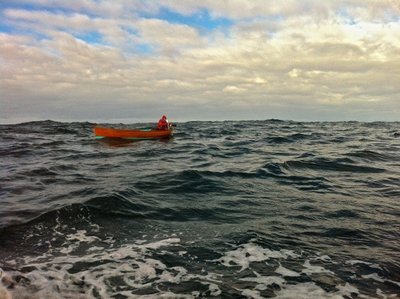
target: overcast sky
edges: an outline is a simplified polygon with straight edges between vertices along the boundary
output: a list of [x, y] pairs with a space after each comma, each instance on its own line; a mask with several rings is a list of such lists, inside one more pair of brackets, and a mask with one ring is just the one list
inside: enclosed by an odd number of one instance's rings
[[400, 0], [287, 0], [283, 1], [261, 0], [175, 0], [158, 1], [120, 0], [0, 0], [0, 123], [11, 123], [34, 120], [50, 119], [64, 121], [128, 122], [156, 121], [163, 114], [176, 121], [200, 120], [253, 119], [331, 120], [390, 121], [400, 120]]

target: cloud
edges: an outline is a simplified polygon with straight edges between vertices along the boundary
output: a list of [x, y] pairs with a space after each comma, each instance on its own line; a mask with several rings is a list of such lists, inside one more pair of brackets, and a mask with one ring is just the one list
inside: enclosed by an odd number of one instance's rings
[[265, 0], [254, 0], [250, 1], [246, 0], [221, 1], [205, 0], [200, 2], [195, 0], [188, 0], [186, 1], [157, 1], [158, 5], [167, 7], [172, 10], [188, 15], [192, 14], [201, 9], [206, 9], [212, 12], [215, 17], [228, 17], [237, 20], [255, 18], [265, 18], [276, 17], [281, 18], [304, 15], [322, 19], [335, 14], [341, 14], [351, 19], [364, 20], [390, 20], [397, 19], [400, 12], [400, 5], [398, 1], [394, 0], [329, 0], [325, 1], [313, 0], [306, 0], [300, 1], [296, 0], [276, 1], [265, 2]]
[[139, 33], [142, 43], [149, 44], [159, 47], [166, 53], [172, 53], [183, 48], [201, 46], [202, 42], [197, 30], [186, 25], [172, 24], [164, 20], [152, 19], [141, 19], [136, 23], [136, 27]]
[[[303, 119], [344, 119], [358, 114], [354, 111], [363, 111], [362, 119], [372, 119], [377, 116], [383, 119], [397, 119], [400, 115], [399, 100], [400, 92], [400, 33], [399, 6], [397, 1], [314, 1], [310, 0], [277, 2], [266, 5], [265, 1], [114, 1], [26, 1], [18, 0], [0, 11], [6, 29], [0, 29], [0, 87], [2, 91], [0, 118], [30, 116], [38, 118], [96, 119], [103, 118], [152, 117], [161, 113], [177, 113], [181, 119], [202, 118], [266, 118], [270, 117], [295, 118], [297, 110]], [[186, 18], [209, 18], [230, 18], [232, 23], [206, 31], [193, 23], [185, 23]], [[163, 13], [163, 8], [186, 17], [181, 19]], [[27, 8], [27, 3], [35, 8]]]

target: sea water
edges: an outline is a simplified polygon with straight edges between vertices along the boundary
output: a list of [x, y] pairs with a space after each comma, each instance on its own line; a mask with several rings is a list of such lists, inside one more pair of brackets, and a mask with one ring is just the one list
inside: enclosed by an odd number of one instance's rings
[[[0, 291], [17, 298], [398, 298], [400, 294], [400, 139], [400, 123], [322, 122], [266, 121], [178, 122], [173, 139], [130, 142], [94, 140], [92, 123], [64, 123], [49, 121], [0, 126], [0, 264], [3, 280]], [[114, 127], [145, 127], [149, 124], [118, 125]]]

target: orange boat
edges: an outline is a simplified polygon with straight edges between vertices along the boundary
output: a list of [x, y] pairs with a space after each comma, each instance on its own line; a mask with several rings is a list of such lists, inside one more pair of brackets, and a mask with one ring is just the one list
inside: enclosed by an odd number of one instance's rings
[[108, 138], [119, 138], [133, 140], [156, 139], [164, 139], [172, 137], [173, 130], [172, 125], [168, 130], [146, 129], [126, 130], [128, 129], [119, 129], [100, 127], [94, 127], [94, 133], [97, 139]]

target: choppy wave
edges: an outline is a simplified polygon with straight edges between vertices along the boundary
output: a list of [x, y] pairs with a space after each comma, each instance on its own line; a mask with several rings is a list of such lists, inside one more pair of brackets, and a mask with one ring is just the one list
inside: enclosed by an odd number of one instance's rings
[[[168, 141], [148, 141], [134, 142], [98, 141], [92, 137], [92, 123], [62, 123], [49, 121], [0, 126], [0, 264], [5, 278], [0, 290], [17, 298], [151, 298], [158, 297], [181, 298], [302, 298], [394, 298], [400, 295], [400, 259], [397, 251], [400, 246], [400, 140], [394, 136], [400, 129], [400, 123], [360, 123], [356, 122], [310, 123], [271, 120], [267, 121], [219, 122], [191, 122], [178, 124], [174, 138]], [[133, 124], [144, 127], [151, 124]]]

